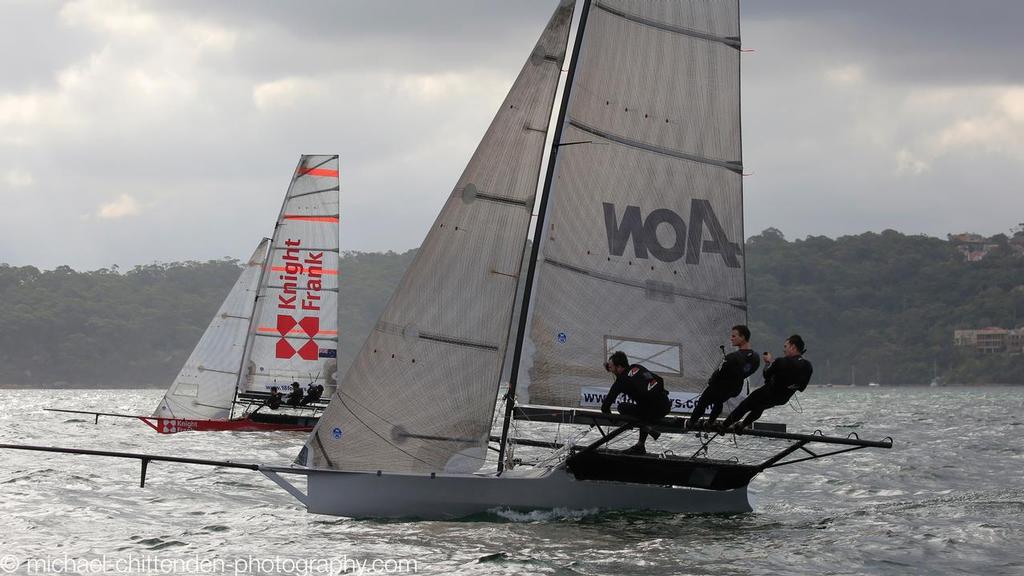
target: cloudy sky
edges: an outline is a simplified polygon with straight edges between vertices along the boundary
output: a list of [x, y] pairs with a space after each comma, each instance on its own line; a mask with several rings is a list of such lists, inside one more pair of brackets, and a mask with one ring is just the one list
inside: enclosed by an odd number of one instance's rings
[[[0, 262], [49, 268], [63, 264], [82, 269], [163, 261], [245, 256], [270, 229], [300, 153], [339, 153], [342, 167], [342, 244], [349, 250], [405, 250], [419, 244], [553, 10], [557, 0], [491, 1], [482, 0], [277, 2], [267, 1], [0, 0]], [[1024, 1], [894, 0], [889, 2], [748, 0], [743, 11], [743, 93], [746, 226], [749, 235], [773, 225], [792, 239], [812, 234], [833, 236], [892, 228], [908, 233], [1005, 232], [1024, 219], [1024, 40]]]

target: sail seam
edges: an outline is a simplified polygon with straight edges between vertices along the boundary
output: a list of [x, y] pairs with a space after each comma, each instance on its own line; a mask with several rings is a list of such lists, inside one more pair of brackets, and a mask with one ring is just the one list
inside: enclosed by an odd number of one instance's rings
[[741, 49], [741, 44], [740, 39], [736, 37], [721, 36], [688, 28], [681, 27], [636, 15], [610, 7], [601, 2], [597, 2], [596, 7], [608, 13], [633, 22], [654, 28], [687, 36], [724, 44], [735, 49]]
[[675, 158], [721, 167], [741, 175], [743, 170], [741, 163], [713, 159], [677, 151], [649, 144], [610, 133], [587, 125], [575, 119], [570, 119], [569, 124], [579, 129], [604, 139], [620, 144]]
[[340, 186], [336, 186], [326, 189], [318, 190], [296, 194], [290, 198], [293, 199], [310, 195], [328, 192], [340, 191]]
[[[575, 266], [545, 257], [544, 262], [553, 266], [598, 279], [647, 291], [651, 288], [646, 283], [628, 280]], [[673, 288], [666, 290], [661, 288], [659, 291], [686, 298], [729, 305], [743, 310], [747, 309], [746, 302], [732, 299], [723, 299]]]

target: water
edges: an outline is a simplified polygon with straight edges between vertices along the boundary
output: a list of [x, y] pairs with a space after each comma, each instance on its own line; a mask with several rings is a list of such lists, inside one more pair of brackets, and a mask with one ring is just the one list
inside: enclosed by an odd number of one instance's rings
[[[1024, 388], [921, 389], [813, 388], [801, 395], [802, 414], [785, 407], [770, 414], [772, 420], [788, 422], [791, 430], [896, 438], [894, 450], [866, 450], [768, 471], [750, 484], [756, 512], [736, 515], [692, 515], [564, 510], [532, 514], [499, 512], [463, 522], [420, 522], [352, 520], [307, 514], [295, 500], [255, 472], [151, 463], [146, 489], [139, 489], [137, 461], [19, 452], [0, 452], [0, 573], [124, 573], [227, 574], [324, 574], [344, 568], [350, 573], [571, 574], [1024, 574], [1024, 438]], [[128, 413], [149, 413], [161, 395], [160, 391], [48, 391], [0, 390], [0, 441], [278, 463], [289, 463], [304, 441], [300, 433], [186, 433], [163, 437], [134, 421], [58, 414], [41, 411], [42, 406]]]

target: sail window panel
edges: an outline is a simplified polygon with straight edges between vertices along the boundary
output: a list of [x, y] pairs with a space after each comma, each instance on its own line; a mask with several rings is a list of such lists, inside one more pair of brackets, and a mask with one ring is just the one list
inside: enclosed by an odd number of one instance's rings
[[675, 2], [660, 0], [595, 0], [593, 4], [598, 9], [605, 8], [610, 11], [637, 18], [663, 24], [670, 27], [694, 30], [721, 37], [737, 37], [739, 33], [739, 7], [736, 1], [712, 0], [696, 2]]
[[[321, 424], [314, 433], [313, 446], [322, 446], [324, 451], [314, 450], [313, 466], [322, 467], [344, 463], [345, 470], [404, 470], [412, 472], [474, 471], [483, 464], [495, 398], [493, 390], [479, 384], [497, 380], [498, 374], [497, 352], [482, 353], [478, 350], [418, 339], [410, 340], [399, 335], [376, 331], [366, 340], [369, 353], [358, 356], [328, 408], [332, 415], [331, 425]], [[347, 382], [359, 382], [360, 386], [347, 386]]]
[[641, 364], [661, 375], [682, 375], [682, 345], [677, 342], [669, 342], [641, 340], [618, 336], [605, 336], [605, 357], [609, 357], [614, 353], [620, 351], [627, 355], [631, 364]]
[[570, 119], [606, 132], [647, 145], [724, 162], [738, 162], [740, 155], [739, 76], [739, 52], [721, 43], [672, 33], [631, 22], [600, 10], [592, 10], [573, 89], [569, 113]]
[[[572, 1], [559, 5], [410, 266], [382, 314], [377, 327], [362, 348], [306, 446], [312, 462], [341, 469], [377, 469], [397, 472], [454, 470], [483, 463], [458, 456], [463, 450], [483, 450], [497, 391], [500, 370], [543, 153], [545, 135], [559, 78], [573, 10]], [[378, 402], [394, 408], [387, 421], [407, 422], [417, 429], [470, 422], [473, 433], [479, 432], [479, 443], [468, 447], [448, 441], [428, 441], [413, 452], [422, 456], [411, 457], [396, 449], [383, 459], [373, 452], [388, 443], [374, 440], [375, 432], [346, 434], [325, 449], [323, 443], [334, 439], [333, 430], [361, 430], [363, 414], [346, 409], [341, 401], [346, 395], [376, 408]], [[399, 370], [392, 360], [410, 358]], [[432, 353], [420, 357], [421, 349]], [[477, 192], [465, 193], [471, 185]]]
[[175, 386], [173, 394], [176, 396], [197, 397], [199, 388], [196, 383], [180, 382]]
[[[252, 314], [261, 271], [271, 242], [265, 238], [254, 251], [240, 275], [183, 366], [175, 380], [178, 384], [172, 394], [169, 390], [153, 415], [157, 417], [169, 417], [211, 419], [227, 418], [234, 393], [237, 380], [237, 372], [241, 364], [249, 322], [249, 318]], [[187, 396], [188, 400], [177, 399], [182, 381], [196, 387], [196, 394]]]
[[528, 403], [572, 407], [579, 406], [582, 387], [609, 387], [613, 380], [603, 367], [608, 351], [606, 334], [628, 334], [631, 341], [680, 342], [680, 365], [686, 367], [681, 375], [648, 367], [662, 375], [669, 391], [700, 391], [721, 357], [719, 345], [725, 343], [730, 326], [745, 322], [745, 311], [729, 304], [679, 299], [672, 305], [644, 298], [642, 288], [613, 283], [552, 265], [546, 265], [540, 270], [529, 338], [528, 370], [521, 376], [520, 389], [527, 388]]
[[[550, 199], [544, 258], [634, 283], [654, 282], [653, 289], [666, 284], [679, 294], [701, 295], [712, 299], [744, 301], [741, 176], [727, 170], [625, 147], [608, 146], [597, 143], [565, 147], [560, 151], [554, 191]], [[567, 126], [564, 139], [571, 141], [584, 138], [583, 132]], [[725, 254], [713, 251], [716, 239], [727, 246], [718, 246]], [[722, 235], [712, 234], [716, 224]]]

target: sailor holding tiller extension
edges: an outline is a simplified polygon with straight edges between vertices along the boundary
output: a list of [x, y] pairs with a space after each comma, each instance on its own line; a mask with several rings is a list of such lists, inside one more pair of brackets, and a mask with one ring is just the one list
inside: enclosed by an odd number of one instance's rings
[[690, 418], [686, 425], [687, 429], [696, 427], [699, 420], [703, 415], [707, 407], [711, 407], [706, 426], [711, 427], [721, 413], [725, 402], [741, 393], [744, 380], [755, 372], [760, 364], [757, 354], [751, 349], [749, 328], [744, 325], [736, 325], [731, 329], [730, 342], [737, 350], [724, 356], [721, 366], [715, 370], [708, 381], [708, 385], [699, 398]]
[[616, 379], [606, 395], [601, 407], [603, 413], [609, 413], [619, 394], [626, 394], [635, 404], [622, 403], [618, 405], [618, 413], [638, 418], [641, 422], [639, 429], [639, 442], [623, 452], [631, 454], [646, 454], [645, 444], [648, 434], [656, 440], [661, 435], [650, 429], [650, 425], [654, 424], [670, 412], [671, 404], [662, 378], [638, 364], [630, 365], [624, 352], [618, 351], [612, 354], [605, 366], [606, 371], [616, 374]]

